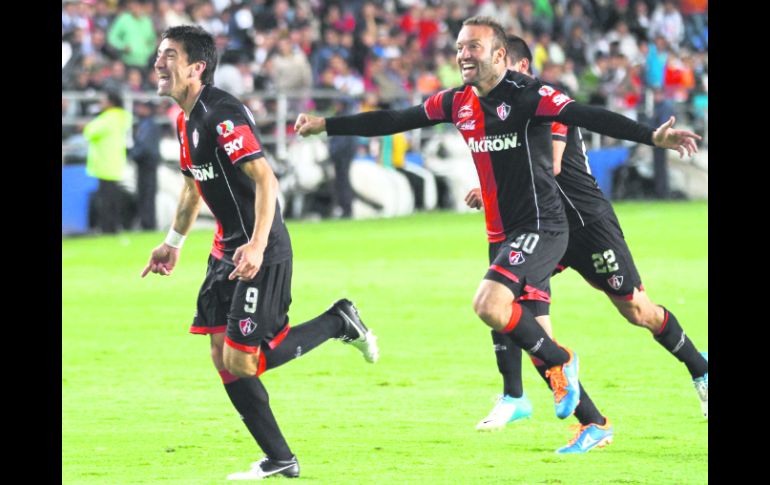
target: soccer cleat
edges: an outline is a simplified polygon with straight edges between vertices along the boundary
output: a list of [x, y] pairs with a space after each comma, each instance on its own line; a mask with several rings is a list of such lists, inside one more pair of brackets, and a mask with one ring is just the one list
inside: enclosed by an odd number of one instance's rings
[[594, 448], [602, 448], [611, 443], [613, 438], [613, 428], [608, 418], [605, 418], [607, 422], [603, 425], [596, 424], [580, 425], [574, 425], [579, 428], [575, 437], [565, 446], [556, 450], [556, 453], [562, 454], [579, 453], [585, 453]]
[[367, 362], [374, 363], [379, 359], [379, 350], [377, 342], [377, 338], [372, 331], [367, 328], [361, 320], [357, 309], [353, 303], [347, 299], [341, 299], [334, 303], [328, 311], [340, 316], [344, 322], [342, 335], [338, 337], [342, 341], [351, 345], [358, 349], [363, 355]]
[[560, 419], [564, 419], [572, 414], [579, 403], [580, 399], [580, 387], [578, 379], [579, 361], [577, 354], [564, 347], [571, 358], [564, 364], [552, 367], [546, 371], [546, 377], [549, 378], [555, 401], [556, 414]]
[[[702, 412], [705, 418], [708, 419], [708, 371], [703, 376], [692, 380], [699, 398]], [[708, 352], [701, 352], [701, 354], [708, 362]]]
[[479, 422], [476, 427], [476, 430], [483, 431], [489, 431], [498, 430], [504, 428], [508, 423], [523, 419], [530, 418], [532, 414], [532, 404], [524, 393], [520, 398], [515, 398], [509, 395], [499, 395], [495, 405], [489, 415]]
[[281, 475], [291, 478], [298, 478], [300, 473], [298, 461], [294, 455], [290, 460], [276, 460], [266, 457], [256, 462], [252, 463], [251, 470], [244, 472], [238, 472], [228, 475], [227, 480], [251, 480], [262, 479], [277, 475]]

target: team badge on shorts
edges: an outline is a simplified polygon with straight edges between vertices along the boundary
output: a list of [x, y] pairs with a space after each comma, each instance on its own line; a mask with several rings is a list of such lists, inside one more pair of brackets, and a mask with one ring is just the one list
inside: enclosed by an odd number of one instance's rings
[[500, 119], [503, 120], [507, 119], [507, 118], [510, 113], [511, 107], [505, 103], [503, 103], [497, 107], [497, 113]]
[[245, 336], [247, 336], [253, 332], [257, 327], [257, 323], [253, 322], [248, 316], [247, 319], [241, 320], [239, 322], [239, 326], [241, 333]]
[[610, 286], [611, 287], [615, 290], [619, 290], [622, 285], [623, 281], [623, 276], [620, 276], [614, 275], [607, 280], [607, 281]]
[[512, 250], [509, 255], [509, 263], [512, 265], [519, 265], [525, 262], [525, 259], [522, 252], [518, 251]]

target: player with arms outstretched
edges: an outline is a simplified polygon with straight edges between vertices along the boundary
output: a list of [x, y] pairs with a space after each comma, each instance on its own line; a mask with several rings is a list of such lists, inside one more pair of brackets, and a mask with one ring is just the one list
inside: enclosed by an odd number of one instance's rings
[[[708, 400], [708, 366], [705, 353], [699, 353], [681, 328], [675, 316], [664, 308], [656, 305], [647, 296], [611, 204], [602, 193], [590, 172], [580, 129], [554, 122], [552, 126], [553, 137], [554, 171], [558, 188], [566, 211], [570, 229], [570, 237], [567, 251], [557, 267], [556, 274], [571, 265], [592, 285], [605, 292], [624, 317], [633, 324], [647, 328], [660, 344], [686, 365], [691, 375], [701, 403], [703, 413], [707, 418]], [[532, 405], [524, 393], [521, 378], [521, 349], [502, 334], [492, 331], [492, 335], [498, 368], [503, 378], [504, 389], [491, 413], [477, 424], [477, 430], [499, 429], [507, 424], [531, 416]], [[582, 401], [575, 412], [582, 425], [575, 439], [559, 451], [563, 453], [586, 452], [612, 437], [612, 427], [605, 422], [604, 417], [590, 417]], [[531, 76], [531, 53], [525, 42], [516, 35], [508, 38], [510, 69]], [[466, 197], [467, 204], [474, 208], [483, 208], [481, 189], [473, 189]], [[540, 305], [536, 317], [552, 337], [547, 305]], [[536, 368], [543, 375], [543, 364], [533, 359]]]
[[554, 343], [536, 321], [532, 302], [549, 301], [549, 277], [567, 248], [567, 221], [553, 174], [551, 136], [551, 121], [581, 126], [615, 137], [687, 152], [697, 151], [692, 133], [673, 129], [670, 122], [655, 131], [609, 111], [579, 104], [564, 94], [534, 79], [506, 69], [506, 36], [501, 26], [491, 18], [473, 17], [465, 21], [457, 39], [457, 60], [465, 86], [438, 92], [420, 105], [402, 110], [383, 110], [354, 115], [325, 118], [303, 114], [298, 117], [295, 128], [302, 137], [326, 131], [330, 135], [380, 136], [443, 123], [452, 123], [460, 131], [472, 153], [480, 181], [490, 248], [490, 266], [474, 297], [473, 307], [478, 316], [495, 331], [509, 336], [517, 345], [545, 363], [549, 384], [554, 393], [557, 416], [563, 419], [573, 413], [581, 394], [577, 374], [577, 356], [571, 351]]

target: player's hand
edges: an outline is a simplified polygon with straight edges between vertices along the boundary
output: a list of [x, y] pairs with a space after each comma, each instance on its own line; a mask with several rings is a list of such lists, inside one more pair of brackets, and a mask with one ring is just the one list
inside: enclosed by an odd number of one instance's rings
[[180, 253], [180, 249], [171, 247], [164, 243], [163, 243], [152, 251], [150, 259], [148, 263], [141, 274], [142, 279], [150, 272], [166, 276], [170, 275], [178, 260]]
[[228, 278], [231, 280], [238, 278], [242, 281], [250, 280], [254, 278], [260, 269], [263, 259], [263, 251], [259, 250], [255, 245], [248, 243], [237, 248], [233, 257], [233, 263], [237, 266], [230, 274]]
[[483, 201], [480, 188], [474, 188], [467, 194], [465, 198], [465, 202], [470, 208], [479, 209], [483, 208]]
[[658, 147], [675, 150], [679, 152], [680, 158], [684, 157], [685, 153], [691, 156], [698, 151], [696, 141], [702, 139], [700, 136], [688, 130], [680, 130], [672, 128], [676, 118], [672, 115], [669, 120], [656, 129], [653, 134], [653, 143]]
[[326, 130], [326, 122], [325, 118], [303, 113], [299, 114], [294, 127], [296, 133], [303, 137], [306, 137], [310, 135], [320, 134]]

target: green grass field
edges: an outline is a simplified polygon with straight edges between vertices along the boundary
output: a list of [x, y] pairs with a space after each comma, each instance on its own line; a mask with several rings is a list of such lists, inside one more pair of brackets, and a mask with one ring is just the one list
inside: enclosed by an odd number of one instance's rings
[[[562, 421], [554, 416], [552, 396], [526, 360], [523, 384], [535, 408], [533, 418], [493, 434], [480, 434], [473, 427], [490, 409], [501, 387], [488, 330], [472, 312], [471, 299], [487, 265], [483, 215], [437, 213], [387, 220], [321, 222], [289, 222], [295, 257], [290, 318], [296, 325], [324, 311], [333, 300], [347, 295], [356, 302], [366, 323], [378, 334], [382, 359], [375, 365], [367, 364], [354, 349], [333, 340], [297, 360], [263, 375], [276, 416], [302, 467], [302, 483], [389, 484], [703, 484], [708, 482], [708, 431], [686, 368], [654, 342], [647, 331], [625, 323], [605, 296], [570, 271], [554, 278], [552, 315], [557, 339], [580, 352], [582, 381], [601, 411], [615, 423], [615, 441], [609, 447], [578, 456], [558, 456], [553, 451], [572, 438], [573, 417]], [[262, 455], [232, 408], [208, 356], [208, 338], [187, 334], [212, 237], [212, 231], [195, 231], [188, 239], [179, 265], [172, 277], [138, 277], [153, 247], [163, 240], [163, 233], [63, 240], [62, 247], [62, 477], [64, 484], [223, 484], [228, 473], [244, 470]], [[686, 203], [618, 203], [616, 209], [650, 298], [672, 309], [699, 350], [708, 350], [707, 202]]]

